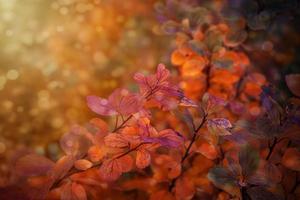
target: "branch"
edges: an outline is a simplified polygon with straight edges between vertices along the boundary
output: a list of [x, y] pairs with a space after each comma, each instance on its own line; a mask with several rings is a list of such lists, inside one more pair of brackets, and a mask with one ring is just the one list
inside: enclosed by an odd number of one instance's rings
[[[190, 150], [193, 144], [195, 143], [198, 133], [205, 123], [206, 121], [207, 115], [206, 113], [204, 117], [203, 117], [201, 122], [197, 129], [194, 130], [194, 133], [192, 138], [183, 156], [181, 160], [181, 165], [183, 165], [185, 160], [187, 159], [190, 153]], [[173, 191], [172, 190], [174, 187], [176, 182], [180, 177], [182, 174], [181, 172], [180, 175], [179, 175], [175, 178], [171, 180], [171, 183], [169, 187], [169, 191]]]
[[269, 145], [269, 150], [268, 154], [266, 158], [266, 160], [269, 160], [277, 143], [278, 143], [277, 138], [275, 137], [273, 142], [271, 146], [269, 143], [268, 147]]

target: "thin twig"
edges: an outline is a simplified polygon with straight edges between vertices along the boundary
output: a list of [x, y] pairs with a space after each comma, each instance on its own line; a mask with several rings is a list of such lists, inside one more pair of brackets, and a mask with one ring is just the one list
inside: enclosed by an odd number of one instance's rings
[[271, 146], [269, 143], [268, 147], [269, 145], [269, 150], [268, 154], [266, 158], [266, 160], [269, 160], [277, 143], [278, 143], [277, 138], [275, 137], [273, 142]]
[[[196, 140], [198, 133], [205, 123], [206, 121], [207, 115], [205, 115], [202, 119], [201, 123], [200, 124], [197, 129], [194, 130], [194, 133], [192, 138], [183, 156], [181, 160], [181, 165], [183, 165], [185, 160], [186, 160], [190, 153], [190, 150], [192, 146]], [[169, 187], [169, 191], [173, 191], [172, 190], [174, 187], [176, 182], [182, 174], [181, 172], [177, 177], [171, 180], [171, 183]]]

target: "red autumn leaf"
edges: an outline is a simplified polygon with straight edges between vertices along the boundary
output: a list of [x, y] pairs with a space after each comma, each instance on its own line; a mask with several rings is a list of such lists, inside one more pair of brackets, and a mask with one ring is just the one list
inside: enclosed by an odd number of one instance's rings
[[288, 168], [296, 171], [300, 171], [300, 153], [297, 148], [288, 148], [285, 152], [282, 158], [281, 162], [284, 166]]
[[21, 157], [18, 161], [17, 159], [16, 168], [17, 173], [23, 176], [36, 176], [45, 174], [51, 170], [54, 166], [54, 162], [45, 157], [38, 155], [34, 154], [30, 154], [23, 157]]
[[125, 136], [124, 136], [120, 134], [114, 133], [110, 133], [112, 134], [107, 135], [104, 139], [106, 145], [110, 147], [117, 148], [124, 148], [129, 147], [129, 143]]
[[227, 135], [231, 135], [230, 131], [228, 130], [232, 128], [232, 126], [229, 120], [222, 118], [213, 118], [215, 119], [211, 119], [207, 120], [207, 127], [210, 133], [223, 136]]
[[130, 93], [128, 90], [124, 89], [116, 89], [109, 97], [108, 99], [104, 99], [96, 96], [88, 96], [87, 99], [87, 103], [90, 109], [96, 113], [100, 115], [109, 116], [113, 116], [118, 114], [123, 115], [128, 115], [133, 114], [137, 112], [141, 109], [142, 105], [141, 103], [142, 103], [138, 95]]
[[289, 74], [291, 75], [286, 75], [285, 78], [287, 85], [291, 92], [295, 95], [299, 97], [300, 97], [300, 74]]
[[140, 149], [137, 151], [136, 160], [136, 166], [141, 169], [142, 169], [148, 166], [149, 165], [150, 165], [151, 160], [151, 156], [149, 152], [145, 149]]
[[107, 160], [104, 161], [101, 166], [99, 170], [100, 176], [103, 179], [107, 181], [113, 181], [117, 179], [121, 176], [122, 173], [130, 171], [132, 169], [132, 165], [133, 163], [132, 159], [129, 155], [125, 155], [120, 158], [115, 158]]
[[85, 159], [82, 159], [75, 161], [74, 165], [76, 169], [81, 170], [86, 170], [92, 167], [93, 165], [91, 162]]

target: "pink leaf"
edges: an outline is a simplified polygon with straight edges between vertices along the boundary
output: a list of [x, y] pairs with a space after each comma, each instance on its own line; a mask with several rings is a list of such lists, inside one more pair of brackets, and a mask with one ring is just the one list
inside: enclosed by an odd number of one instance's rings
[[287, 85], [291, 92], [295, 95], [299, 97], [300, 97], [300, 74], [289, 74], [291, 75], [286, 75], [285, 78]]
[[166, 81], [168, 78], [170, 74], [169, 70], [167, 70], [164, 64], [160, 63], [157, 68], [156, 76], [157, 80], [161, 81], [162, 82]]
[[123, 89], [117, 89], [109, 96], [108, 101], [112, 108], [118, 113], [122, 115], [128, 115], [133, 114], [139, 111], [142, 107], [142, 103], [141, 99], [137, 94], [133, 94], [128, 91], [129, 90]]
[[113, 109], [109, 103], [107, 99], [105, 99], [95, 96], [88, 96], [87, 99], [87, 103], [89, 108], [94, 112], [100, 115], [108, 116], [112, 116], [117, 114], [116, 110]]
[[149, 164], [150, 166], [151, 158], [150, 154], [147, 150], [143, 149], [139, 149], [137, 152], [136, 159], [136, 166], [141, 169], [142, 169], [148, 166]]
[[184, 140], [182, 136], [178, 133], [171, 129], [166, 129], [161, 131], [160, 130], [158, 140], [161, 145], [175, 148], [181, 146], [183, 144]]
[[53, 167], [54, 166], [54, 162], [50, 160], [45, 157], [39, 155], [33, 154], [29, 154], [19, 159], [16, 164], [16, 170], [18, 174], [25, 176], [36, 176], [45, 174], [50, 171]]
[[207, 114], [215, 113], [216, 112], [220, 110], [225, 107], [226, 103], [223, 99], [219, 98], [208, 93], [206, 93], [203, 95], [202, 102], [203, 107]]
[[146, 76], [140, 73], [135, 74], [134, 78], [139, 85], [140, 89], [140, 93], [148, 100], [152, 100], [156, 105], [168, 110], [175, 108], [178, 104], [185, 106], [197, 106], [193, 102], [185, 97], [183, 93], [178, 87], [174, 85], [168, 80], [170, 72], [165, 67], [163, 64], [159, 64], [157, 68], [156, 74]]
[[232, 128], [232, 126], [229, 120], [222, 118], [216, 118], [212, 119], [209, 119], [207, 122], [207, 127], [209, 131], [213, 134], [215, 134], [223, 136], [227, 135], [231, 135], [230, 131], [228, 130]]

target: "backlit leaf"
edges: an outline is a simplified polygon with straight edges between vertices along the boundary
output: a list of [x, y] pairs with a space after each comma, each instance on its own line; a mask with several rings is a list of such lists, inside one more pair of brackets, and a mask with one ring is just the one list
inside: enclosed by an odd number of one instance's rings
[[129, 146], [129, 143], [123, 135], [115, 133], [110, 133], [112, 134], [107, 135], [104, 139], [106, 145], [110, 147], [119, 148], [125, 148]]
[[222, 136], [231, 135], [230, 130], [232, 127], [230, 121], [224, 118], [213, 118], [215, 119], [211, 119], [207, 120], [207, 127], [209, 131], [213, 134], [221, 135]]

